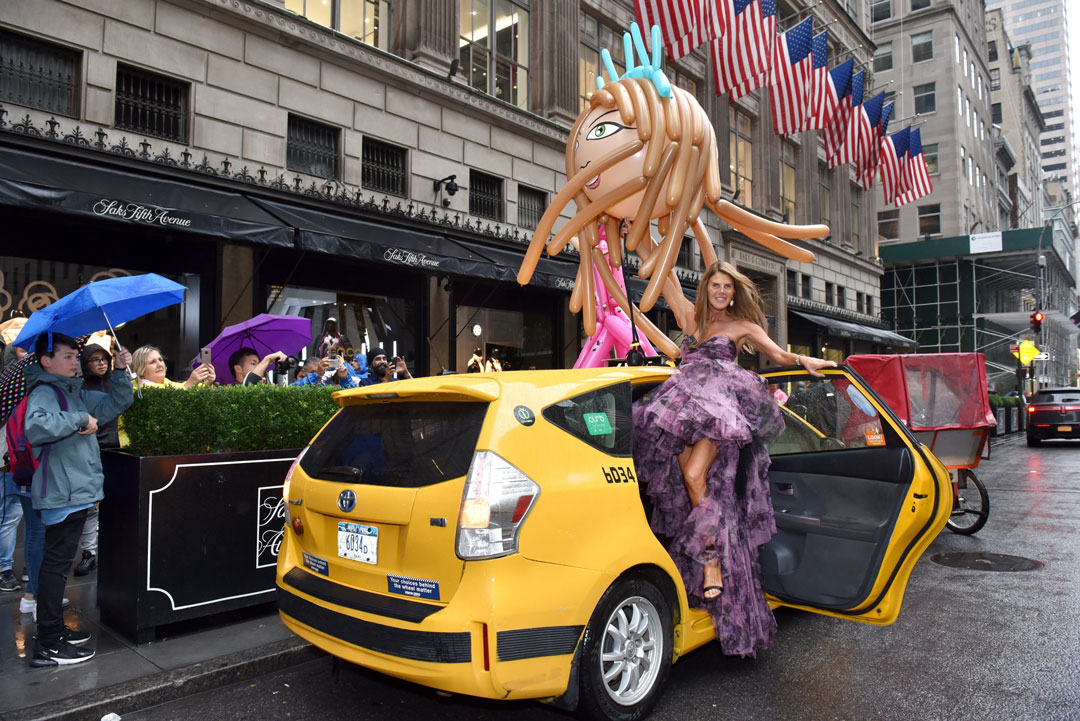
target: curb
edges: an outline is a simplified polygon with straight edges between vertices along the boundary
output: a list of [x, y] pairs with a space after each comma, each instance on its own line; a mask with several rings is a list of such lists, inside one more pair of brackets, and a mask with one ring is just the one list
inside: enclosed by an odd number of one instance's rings
[[214, 689], [321, 658], [327, 655], [296, 636], [278, 642], [103, 688], [78, 693], [69, 698], [12, 711], [0, 716], [5, 721], [95, 721], [108, 713], [125, 714]]

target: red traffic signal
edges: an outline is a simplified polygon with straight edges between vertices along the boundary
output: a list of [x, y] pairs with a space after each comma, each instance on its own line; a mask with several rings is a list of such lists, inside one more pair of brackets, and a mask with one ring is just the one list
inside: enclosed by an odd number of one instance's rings
[[1044, 316], [1043, 312], [1036, 310], [1030, 317], [1030, 327], [1034, 333], [1039, 333], [1041, 330], [1041, 326]]

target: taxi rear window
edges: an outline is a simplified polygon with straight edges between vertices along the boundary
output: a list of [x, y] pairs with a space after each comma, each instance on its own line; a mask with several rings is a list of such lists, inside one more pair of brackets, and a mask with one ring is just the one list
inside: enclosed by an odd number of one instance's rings
[[543, 418], [582, 441], [612, 456], [627, 457], [631, 456], [632, 424], [631, 385], [627, 381], [560, 401], [543, 409]]
[[413, 402], [409, 401], [345, 406], [318, 436], [300, 464], [307, 475], [320, 480], [392, 487], [415, 488], [431, 485], [466, 475], [489, 404], [480, 402]]

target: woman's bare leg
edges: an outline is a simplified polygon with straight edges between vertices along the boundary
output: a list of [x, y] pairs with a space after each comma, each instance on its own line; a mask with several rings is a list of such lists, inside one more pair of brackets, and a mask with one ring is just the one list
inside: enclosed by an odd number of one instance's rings
[[[714, 443], [706, 438], [685, 449], [678, 457], [680, 467], [682, 471], [692, 506], [696, 507], [705, 494], [707, 486], [707, 474], [718, 453], [718, 449]], [[705, 561], [704, 573], [705, 599], [717, 598], [722, 592], [722, 570], [718, 557]]]

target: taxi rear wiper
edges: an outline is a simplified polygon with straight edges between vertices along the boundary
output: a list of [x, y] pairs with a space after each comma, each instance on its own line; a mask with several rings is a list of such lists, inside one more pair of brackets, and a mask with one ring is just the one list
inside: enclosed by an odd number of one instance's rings
[[352, 466], [335, 466], [321, 469], [317, 475], [329, 474], [350, 476], [358, 480], [363, 476], [363, 470]]

